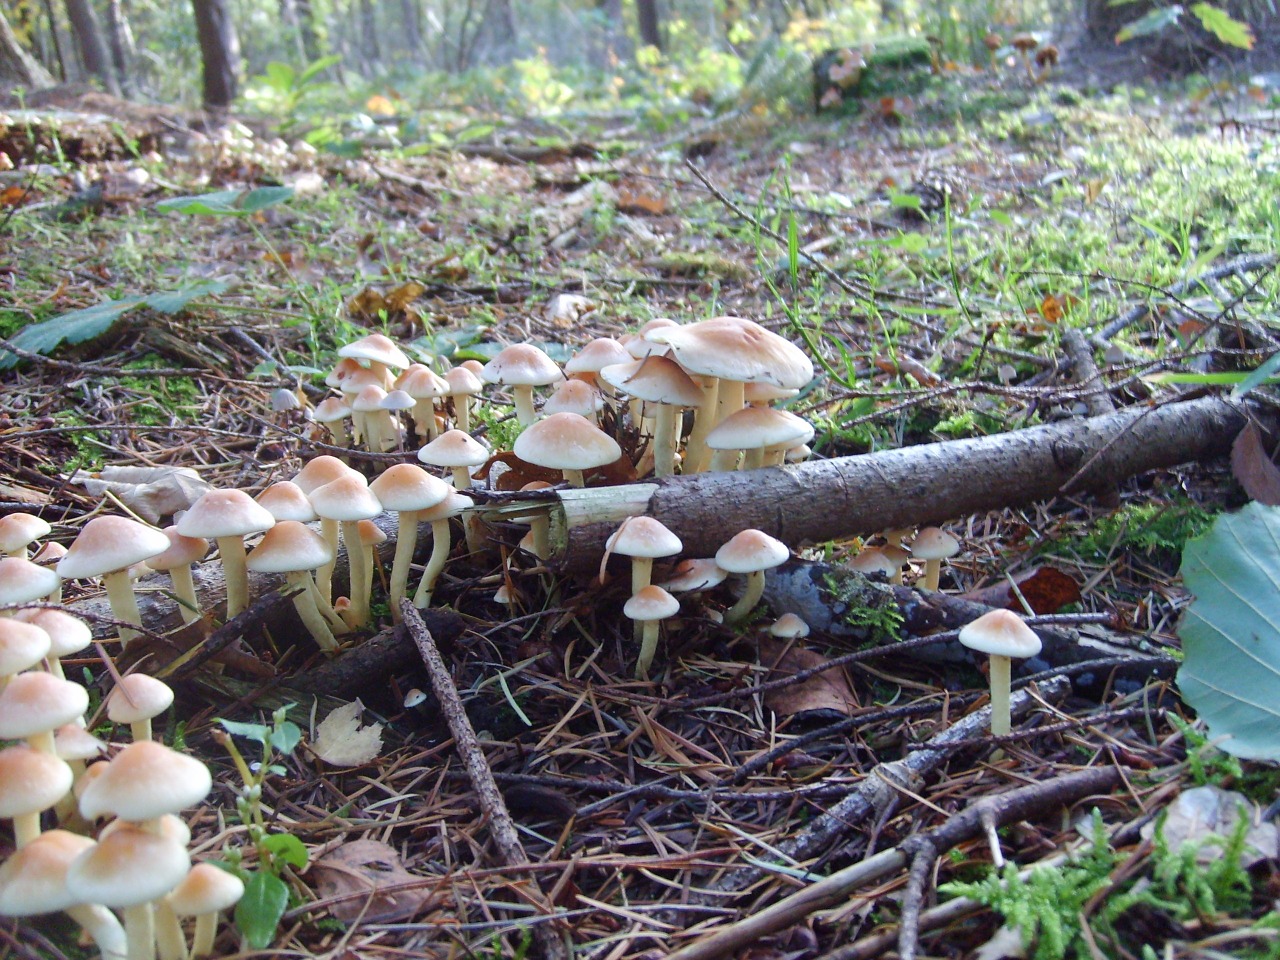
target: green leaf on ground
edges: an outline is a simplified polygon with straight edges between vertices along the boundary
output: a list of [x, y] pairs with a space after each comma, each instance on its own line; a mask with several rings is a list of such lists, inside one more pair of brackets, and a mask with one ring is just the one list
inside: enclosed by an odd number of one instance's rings
[[162, 201], [155, 206], [159, 212], [222, 216], [248, 216], [289, 199], [295, 194], [292, 187], [263, 187], [250, 190], [226, 190], [202, 195], [178, 197]]
[[269, 873], [260, 871], [252, 875], [246, 884], [244, 893], [235, 910], [235, 923], [251, 949], [262, 950], [269, 946], [273, 939], [279, 922], [288, 904], [288, 888], [283, 881]]
[[[179, 313], [194, 299], [203, 296], [220, 294], [230, 287], [229, 281], [207, 281], [173, 291], [159, 292], [146, 297], [132, 296], [111, 300], [62, 314], [49, 320], [27, 326], [10, 339], [11, 344], [23, 350], [43, 355], [47, 355], [64, 342], [74, 344], [81, 343], [103, 334], [124, 314], [138, 307], [145, 306], [167, 314]], [[21, 359], [15, 354], [0, 350], [0, 369], [11, 369]]]
[[1165, 7], [1158, 7], [1128, 24], [1116, 34], [1115, 43], [1120, 44], [1132, 39], [1153, 35], [1178, 22], [1184, 10], [1182, 4], [1173, 4]]
[[1184, 699], [1205, 720], [1211, 740], [1223, 751], [1247, 759], [1280, 760], [1280, 508], [1251, 503], [1238, 513], [1221, 515], [1207, 534], [1187, 543], [1180, 570], [1185, 584], [1195, 598], [1184, 614], [1179, 630], [1185, 657], [1177, 678]]

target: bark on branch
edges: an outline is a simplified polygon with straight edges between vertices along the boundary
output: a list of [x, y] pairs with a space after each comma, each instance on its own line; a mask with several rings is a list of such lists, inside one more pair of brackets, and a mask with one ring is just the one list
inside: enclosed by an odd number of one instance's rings
[[607, 537], [625, 517], [646, 514], [657, 518], [683, 540], [685, 556], [711, 556], [734, 532], [754, 526], [791, 545], [955, 518], [996, 508], [1012, 507], [1105, 486], [1148, 471], [1226, 454], [1233, 439], [1250, 417], [1269, 425], [1280, 422], [1277, 412], [1251, 401], [1209, 397], [1157, 407], [1129, 408], [1114, 414], [972, 439], [942, 442], [871, 454], [752, 471], [698, 474], [624, 486], [560, 491], [551, 505], [553, 564], [565, 572], [587, 573], [599, 564]]

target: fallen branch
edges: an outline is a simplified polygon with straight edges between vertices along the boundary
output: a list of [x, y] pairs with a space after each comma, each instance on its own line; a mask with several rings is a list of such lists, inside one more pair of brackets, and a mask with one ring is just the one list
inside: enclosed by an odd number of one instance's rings
[[[490, 833], [504, 865], [523, 868], [529, 861], [503, 798], [447, 668], [425, 623], [411, 600], [403, 599], [400, 606], [403, 624], [415, 643], [430, 677], [432, 686], [481, 807], [488, 820]], [[555, 923], [540, 923], [533, 926], [533, 936], [542, 956], [548, 960], [568, 960], [569, 951]], [[524, 883], [524, 895], [546, 915], [555, 915], [555, 907], [542, 892], [535, 875], [530, 873]]]
[[[737, 530], [756, 527], [792, 546], [947, 519], [1049, 499], [1076, 490], [1089, 490], [1152, 470], [1228, 453], [1232, 439], [1251, 417], [1268, 425], [1280, 423], [1280, 414], [1260, 404], [1226, 398], [1209, 397], [1155, 407], [1129, 408], [1114, 414], [995, 435], [760, 470], [698, 474], [620, 486], [558, 491], [545, 498], [552, 526], [552, 563], [564, 572], [589, 573], [598, 567], [606, 539], [627, 516], [653, 515], [681, 538], [686, 556], [710, 556]], [[517, 509], [528, 512], [528, 500]]]
[[932, 831], [914, 837], [895, 849], [887, 850], [820, 880], [755, 914], [667, 955], [669, 960], [712, 960], [739, 951], [756, 941], [800, 921], [814, 913], [845, 901], [855, 891], [901, 870], [918, 850], [929, 848], [942, 853], [983, 832], [985, 821], [1001, 826], [1041, 814], [1048, 808], [1070, 804], [1093, 793], [1105, 793], [1121, 781], [1121, 770], [1111, 766], [1083, 770], [979, 800]]

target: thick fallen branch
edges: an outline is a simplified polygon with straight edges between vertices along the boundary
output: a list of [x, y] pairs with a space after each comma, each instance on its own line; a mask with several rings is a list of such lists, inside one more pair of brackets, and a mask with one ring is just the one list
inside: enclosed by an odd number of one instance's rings
[[657, 518], [682, 539], [686, 556], [711, 556], [736, 531], [754, 526], [792, 546], [953, 518], [1094, 489], [1149, 471], [1228, 453], [1231, 441], [1250, 417], [1269, 425], [1280, 423], [1280, 414], [1248, 401], [1209, 397], [1157, 407], [1128, 408], [1112, 415], [1042, 426], [1003, 434], [754, 471], [697, 474], [623, 486], [560, 491], [551, 505], [553, 564], [567, 572], [587, 573], [599, 564], [607, 537], [625, 517], [646, 514]]

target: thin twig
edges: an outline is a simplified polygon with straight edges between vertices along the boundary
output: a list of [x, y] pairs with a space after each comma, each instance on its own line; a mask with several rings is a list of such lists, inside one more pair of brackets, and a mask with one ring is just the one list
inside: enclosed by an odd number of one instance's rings
[[[403, 622], [418, 649], [428, 673], [442, 713], [447, 722], [481, 807], [489, 821], [489, 828], [500, 857], [505, 864], [516, 866], [526, 864], [529, 860], [471, 723], [456, 687], [425, 623], [410, 599], [403, 599], [400, 604]], [[562, 934], [554, 923], [535, 924], [533, 935], [542, 956], [548, 960], [568, 960], [569, 952]], [[546, 914], [554, 915], [557, 909], [545, 897], [534, 875], [530, 873], [525, 886], [525, 895]]]

